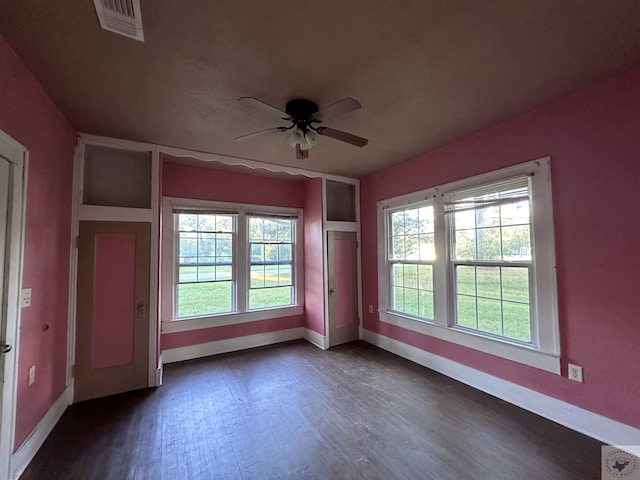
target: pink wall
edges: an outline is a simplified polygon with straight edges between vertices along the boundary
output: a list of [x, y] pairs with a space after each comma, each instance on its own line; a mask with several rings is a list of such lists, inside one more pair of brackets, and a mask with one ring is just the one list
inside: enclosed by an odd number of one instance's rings
[[324, 298], [324, 272], [323, 249], [323, 222], [322, 199], [322, 180], [318, 178], [307, 180], [306, 187], [304, 209], [304, 243], [305, 301], [306, 327], [320, 334], [325, 335]]
[[[305, 181], [265, 177], [226, 171], [182, 165], [165, 162], [162, 165], [162, 195], [167, 196], [239, 203], [267, 205], [283, 207], [303, 208], [305, 196]], [[304, 326], [304, 315], [203, 329], [193, 331], [161, 334], [161, 348], [166, 349], [187, 346], [238, 337]]]
[[[20, 446], [65, 388], [66, 374], [67, 331], [71, 204], [73, 159], [76, 133], [2, 37], [0, 38], [0, 129], [28, 148], [29, 154], [23, 283], [23, 288], [32, 288], [32, 305], [22, 310], [21, 314], [16, 425], [15, 438], [16, 447]], [[36, 380], [32, 386], [28, 387], [28, 368], [36, 364]], [[49, 329], [43, 332], [43, 324], [49, 325]]]
[[[598, 85], [440, 149], [364, 178], [361, 184], [363, 276], [363, 305], [377, 305], [376, 224], [376, 201], [545, 156], [551, 156], [562, 360], [562, 377], [379, 322], [376, 314], [365, 314], [364, 324], [366, 328], [633, 426], [640, 427], [638, 400], [640, 396], [640, 310], [637, 291], [640, 284], [640, 256], [637, 247], [640, 236], [640, 133], [640, 69], [636, 69]], [[567, 362], [583, 365], [584, 383], [571, 382], [566, 377]]]

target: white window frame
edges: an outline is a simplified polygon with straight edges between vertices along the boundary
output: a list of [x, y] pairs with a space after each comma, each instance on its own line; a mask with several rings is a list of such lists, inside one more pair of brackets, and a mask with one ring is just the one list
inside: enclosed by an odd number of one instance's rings
[[[378, 227], [378, 279], [379, 319], [384, 322], [560, 375], [560, 345], [557, 306], [557, 297], [550, 170], [550, 157], [540, 159], [382, 201], [377, 203]], [[450, 255], [452, 247], [444, 206], [448, 193], [525, 175], [529, 177], [534, 281], [530, 286], [532, 342], [528, 344], [489, 334], [455, 326], [455, 290]], [[429, 321], [391, 311], [390, 284], [390, 264], [387, 253], [389, 248], [389, 213], [418, 206], [423, 204], [432, 204], [434, 208], [436, 259], [434, 266], [434, 321]]]
[[[171, 197], [162, 197], [162, 241], [161, 316], [163, 333], [186, 331], [298, 315], [304, 312], [303, 302], [304, 296], [302, 209], [211, 201]], [[174, 209], [182, 209], [207, 211], [218, 211], [236, 214], [236, 229], [234, 233], [234, 252], [233, 265], [235, 288], [234, 299], [236, 311], [228, 313], [206, 315], [183, 318], [175, 318], [175, 301], [177, 270], [175, 260], [178, 246], [176, 236]], [[262, 216], [286, 216], [295, 217], [293, 260], [293, 305], [253, 310], [248, 310], [249, 261], [247, 225], [250, 213]]]

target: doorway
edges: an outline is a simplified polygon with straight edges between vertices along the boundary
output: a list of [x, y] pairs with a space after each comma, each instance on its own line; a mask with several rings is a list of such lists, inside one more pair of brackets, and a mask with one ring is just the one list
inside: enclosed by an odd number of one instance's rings
[[74, 401], [80, 401], [148, 387], [149, 341], [149, 305], [150, 245], [151, 223], [138, 222], [80, 221], [79, 228], [76, 326], [76, 355], [74, 389]]
[[13, 437], [15, 416], [17, 356], [19, 313], [19, 289], [21, 282], [23, 238], [24, 171], [25, 167], [26, 149], [5, 134], [0, 130], [0, 479], [9, 478], [10, 459], [13, 446]]
[[328, 231], [327, 235], [328, 263], [328, 286], [329, 320], [328, 325], [329, 347], [353, 341], [359, 339], [358, 296], [357, 271], [357, 238], [355, 232]]

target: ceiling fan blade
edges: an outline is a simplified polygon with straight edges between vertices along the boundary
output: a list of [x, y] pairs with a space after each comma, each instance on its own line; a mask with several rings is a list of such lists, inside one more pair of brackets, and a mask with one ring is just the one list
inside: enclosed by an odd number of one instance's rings
[[262, 130], [251, 133], [234, 138], [235, 141], [241, 141], [241, 142], [249, 140], [270, 134], [279, 132], [283, 131], [287, 129], [287, 127], [273, 127], [266, 129]]
[[302, 150], [300, 144], [296, 144], [296, 159], [304, 159], [308, 158], [309, 154], [308, 155], [308, 150]]
[[327, 127], [318, 127], [317, 132], [321, 135], [328, 136], [328, 137], [344, 142], [360, 147], [362, 147], [368, 144], [368, 139], [361, 137], [342, 131], [334, 129]]
[[245, 104], [252, 105], [272, 115], [275, 115], [280, 118], [288, 118], [289, 116], [287, 113], [271, 105], [256, 98], [252, 97], [241, 97], [237, 100]]
[[361, 108], [361, 104], [356, 100], [350, 97], [347, 97], [333, 104], [328, 106], [321, 109], [315, 114], [312, 116], [317, 120], [324, 121], [352, 111]]

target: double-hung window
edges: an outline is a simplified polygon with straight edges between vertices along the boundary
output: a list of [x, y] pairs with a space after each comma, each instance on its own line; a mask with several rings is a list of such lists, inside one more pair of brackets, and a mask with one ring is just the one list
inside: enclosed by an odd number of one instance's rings
[[298, 302], [302, 289], [300, 223], [302, 212], [296, 209], [192, 200], [166, 197], [163, 201], [162, 311], [163, 331], [179, 331], [301, 314], [302, 306]]
[[549, 159], [542, 159], [383, 201], [378, 203], [379, 241], [379, 287], [380, 319], [399, 326], [553, 372], [559, 373], [559, 347], [555, 283], [555, 269], [549, 165]]

